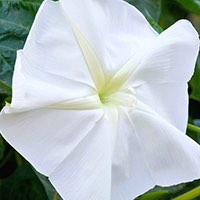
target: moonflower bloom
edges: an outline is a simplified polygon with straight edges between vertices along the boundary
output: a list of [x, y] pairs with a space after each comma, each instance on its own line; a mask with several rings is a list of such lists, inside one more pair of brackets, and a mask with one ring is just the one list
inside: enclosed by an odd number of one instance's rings
[[153, 30], [144, 17], [137, 9], [127, 3], [120, 0], [61, 0], [57, 2], [45, 0], [39, 10], [23, 50], [18, 50], [13, 79], [13, 96], [12, 103], [5, 106], [0, 114], [0, 129], [4, 138], [32, 164], [38, 171], [47, 176], [64, 200], [131, 200], [156, 185], [167, 186], [193, 180], [200, 177], [200, 146], [185, 135], [188, 112], [188, 104], [187, 83], [192, 75], [199, 48], [199, 41], [197, 33], [189, 22], [182, 19], [159, 35]]

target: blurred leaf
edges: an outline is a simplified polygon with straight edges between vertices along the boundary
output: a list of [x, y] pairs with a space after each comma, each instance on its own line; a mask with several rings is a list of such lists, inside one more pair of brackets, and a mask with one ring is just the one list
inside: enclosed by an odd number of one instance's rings
[[[200, 182], [198, 179], [197, 181], [196, 181], [185, 183], [180, 184], [171, 186], [169, 187], [163, 187], [157, 186], [152, 189], [141, 196], [135, 199], [136, 200], [168, 200], [176, 197], [181, 195], [181, 194], [185, 193], [190, 190], [191, 190], [196, 187], [199, 186]], [[188, 198], [187, 200], [189, 200]]]
[[4, 154], [5, 147], [4, 144], [3, 139], [0, 134], [0, 160], [3, 158]]
[[0, 111], [2, 107], [5, 106], [5, 102], [6, 102], [10, 103], [11, 101], [11, 96], [10, 95], [12, 94], [7, 94], [2, 92], [2, 94], [0, 91]]
[[147, 193], [138, 198], [135, 199], [137, 200], [169, 200], [170, 198], [170, 193], [166, 190], [159, 190], [161, 191], [149, 192]]
[[[197, 126], [196, 123], [198, 124], [198, 121], [200, 121], [199, 119], [190, 119], [190, 122], [187, 127], [187, 135], [197, 142], [198, 143], [200, 144], [200, 127]], [[196, 126], [194, 126], [190, 123], [192, 123]]]
[[1, 93], [5, 94], [9, 94], [10, 95], [12, 91], [11, 87], [6, 85], [6, 84], [1, 81], [0, 82], [0, 93], [3, 94]]
[[177, 0], [177, 2], [178, 2], [187, 10], [196, 14], [200, 15], [200, 0]]
[[193, 76], [190, 82], [190, 84], [192, 91], [190, 97], [191, 98], [195, 100], [200, 101], [200, 57], [199, 55], [197, 62], [194, 75]]
[[2, 82], [1, 81], [0, 79], [0, 111], [1, 109], [5, 104], [5, 100], [6, 101], [10, 103], [12, 92], [12, 91], [11, 87], [8, 86]]
[[147, 19], [151, 25], [154, 29], [156, 31], [159, 33], [161, 33], [163, 30], [163, 28], [156, 23], [158, 22], [154, 21], [154, 20], [150, 15], [147, 10], [146, 13]]
[[30, 165], [25, 165], [18, 167], [12, 175], [4, 179], [0, 179], [0, 196], [2, 200], [29, 200], [48, 200], [42, 185], [41, 184], [37, 177], [34, 173]]
[[178, 20], [180, 19], [187, 18], [188, 14], [185, 9], [184, 10], [177, 1], [162, 0], [162, 5], [160, 18], [159, 23], [160, 26], [165, 29], [167, 28]]
[[189, 191], [187, 191], [187, 192], [183, 194], [178, 196], [179, 197], [177, 197], [172, 200], [185, 200], [183, 199], [187, 200], [185, 199], [191, 200], [195, 198], [200, 196], [200, 186], [197, 187]]
[[14, 0], [10, 1], [6, 0], [0, 0], [0, 11], [1, 9], [0, 16], [0, 93], [3, 89], [5, 90], [10, 90], [13, 70], [16, 54], [16, 50], [22, 48], [27, 37], [30, 28], [34, 19], [37, 10], [42, 0]]
[[188, 127], [188, 129], [197, 133], [200, 133], [200, 127], [196, 126], [192, 124], [188, 123], [187, 129]]
[[196, 126], [200, 127], [200, 119], [193, 119], [193, 124]]
[[35, 170], [34, 171], [35, 173], [43, 185], [49, 200], [54, 200], [56, 196], [56, 200], [62, 200], [61, 198], [57, 193], [55, 189], [49, 181], [48, 178], [41, 174]]
[[148, 12], [150, 16], [154, 19], [155, 22], [158, 22], [160, 16], [161, 10], [161, 0], [126, 0], [126, 1], [135, 6], [147, 17], [147, 12]]

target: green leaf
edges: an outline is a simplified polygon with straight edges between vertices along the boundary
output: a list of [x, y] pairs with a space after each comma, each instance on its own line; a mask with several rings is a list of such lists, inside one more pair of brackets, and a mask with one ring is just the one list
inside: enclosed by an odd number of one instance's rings
[[169, 200], [170, 198], [170, 193], [166, 190], [160, 190], [158, 191], [145, 193], [145, 194], [135, 200]]
[[147, 19], [151, 25], [154, 29], [156, 31], [159, 33], [160, 33], [164, 30], [163, 29], [162, 27], [158, 25], [158, 23], [154, 21], [154, 20], [148, 12], [149, 11], [146, 11], [146, 15]]
[[0, 0], [0, 57], [0, 93], [3, 90], [10, 90], [12, 79], [13, 69], [16, 56], [16, 51], [22, 48], [26, 39], [36, 13], [42, 0]]
[[187, 130], [187, 135], [197, 142], [198, 143], [200, 144], [200, 127], [197, 126], [195, 122], [198, 121], [199, 121], [199, 119], [193, 120], [190, 116], [189, 121], [191, 123], [188, 123]]
[[49, 181], [47, 177], [41, 174], [35, 170], [34, 171], [35, 173], [43, 185], [49, 200], [62, 200], [62, 199], [58, 194], [55, 189]]
[[5, 147], [3, 139], [1, 135], [0, 136], [0, 161], [2, 159], [4, 155]]
[[[12, 90], [12, 88], [1, 81], [0, 82], [0, 89], [1, 93], [6, 93], [9, 92], [9, 94]], [[5, 91], [6, 92], [4, 92], [4, 91]]]
[[177, 0], [177, 2], [179, 2], [183, 7], [184, 8], [189, 11], [196, 14], [200, 15], [200, 0]]
[[188, 123], [188, 124], [187, 128], [192, 131], [199, 133], [200, 133], [200, 127], [196, 126], [192, 124]]
[[147, 17], [147, 11], [151, 17], [152, 17], [155, 22], [158, 22], [160, 16], [161, 10], [161, 0], [125, 0], [136, 7]]
[[1, 179], [0, 180], [0, 199], [11, 200], [48, 200], [43, 187], [37, 177], [34, 173], [31, 167], [31, 166], [26, 164], [17, 168], [12, 175], [8, 176], [7, 178]]
[[172, 200], [182, 200], [191, 199], [191, 200], [197, 197], [200, 197], [200, 186], [199, 186], [195, 188], [177, 197]]
[[191, 98], [195, 100], [200, 101], [200, 57], [199, 55], [195, 69], [195, 72], [190, 82], [190, 84], [192, 91], [190, 95], [190, 99]]

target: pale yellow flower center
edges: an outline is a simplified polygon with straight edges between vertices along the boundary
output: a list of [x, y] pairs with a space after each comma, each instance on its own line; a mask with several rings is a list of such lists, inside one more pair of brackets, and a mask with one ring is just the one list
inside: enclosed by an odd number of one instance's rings
[[86, 96], [66, 101], [51, 105], [48, 107], [59, 109], [83, 110], [88, 109], [96, 109], [104, 107], [105, 108], [116, 106], [124, 106], [134, 108], [137, 101], [135, 95], [135, 90], [131, 87], [124, 87], [127, 81], [133, 73], [135, 68], [133, 67], [138, 65], [138, 55], [134, 56], [127, 61], [117, 72], [115, 72], [113, 76], [108, 78], [107, 74], [104, 72], [104, 68], [98, 58], [91, 46], [87, 40], [74, 23], [69, 19], [68, 19], [72, 29], [86, 63], [95, 87], [97, 92], [87, 96]]
[[135, 92], [133, 88], [126, 89], [122, 89], [122, 87], [131, 75], [132, 74], [134, 69], [135, 68], [132, 67], [137, 65], [137, 58], [133, 57], [124, 65], [121, 68], [118, 72], [116, 72], [108, 81], [108, 78], [104, 71], [100, 61], [89, 43], [82, 33], [80, 31], [76, 25], [69, 19], [70, 24], [77, 41], [79, 45], [85, 60], [94, 83], [97, 90], [97, 97], [98, 95], [100, 101], [99, 102], [104, 105], [120, 105], [124, 106], [133, 107], [135, 106], [136, 102]]
[[133, 88], [129, 88], [131, 89], [128, 89], [109, 94], [110, 93], [106, 93], [106, 91], [99, 94], [99, 98], [102, 104], [107, 105], [124, 106], [133, 107], [131, 108], [135, 107], [137, 101], [135, 96], [135, 92]]

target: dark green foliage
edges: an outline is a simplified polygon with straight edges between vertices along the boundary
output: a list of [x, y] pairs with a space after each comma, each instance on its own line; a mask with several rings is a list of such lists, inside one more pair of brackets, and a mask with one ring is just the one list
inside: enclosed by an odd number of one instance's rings
[[183, 8], [187, 10], [196, 14], [200, 15], [200, 0], [177, 0], [177, 2], [179, 2], [181, 4]]
[[196, 65], [195, 72], [190, 82], [190, 83], [192, 90], [190, 97], [195, 100], [200, 101], [200, 57], [199, 57]]
[[0, 89], [2, 88], [9, 91], [11, 86], [11, 82], [14, 64], [17, 50], [23, 47], [25, 41], [37, 11], [42, 0], [1, 0], [0, 3], [0, 60]]
[[42, 175], [36, 171], [35, 172], [35, 173], [43, 185], [49, 200], [52, 199], [52, 200], [55, 199], [55, 195], [56, 196], [56, 200], [62, 200], [61, 198], [54, 188], [50, 183], [47, 177], [46, 177]]
[[140, 197], [136, 198], [136, 200], [156, 200], [154, 199], [159, 200], [169, 200], [171, 197], [170, 192], [166, 190], [162, 190], [164, 189], [156, 191], [148, 192]]
[[35, 200], [43, 200], [47, 199], [47, 197], [45, 191], [42, 186], [42, 185], [35, 174], [30, 165], [26, 164], [22, 164], [24, 165], [18, 167], [14, 170], [12, 174], [0, 180], [0, 198], [3, 200], [30, 200], [28, 199]]
[[161, 8], [161, 0], [152, 0], [154, 1], [150, 0], [125, 0], [136, 7], [147, 17], [148, 17], [146, 10], [147, 12], [148, 10], [148, 12], [152, 19], [154, 19], [155, 22], [158, 22], [160, 16]]
[[2, 137], [0, 135], [0, 160], [3, 158], [4, 154], [5, 146], [4, 145], [4, 141]]

